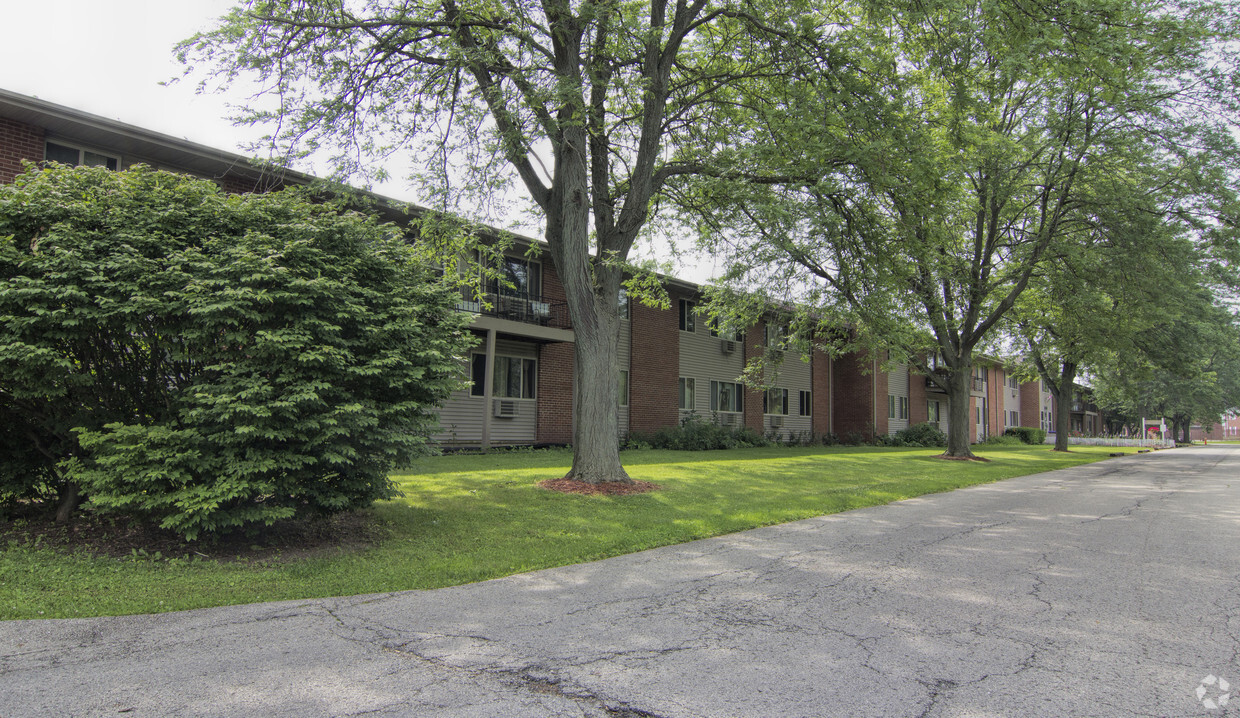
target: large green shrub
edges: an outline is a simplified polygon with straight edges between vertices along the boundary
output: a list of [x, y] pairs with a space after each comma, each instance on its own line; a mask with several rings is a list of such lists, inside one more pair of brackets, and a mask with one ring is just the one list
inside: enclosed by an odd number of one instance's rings
[[1023, 444], [1034, 445], [1039, 445], [1044, 443], [1046, 438], [1047, 432], [1041, 428], [1029, 427], [1011, 427], [1005, 430], [1004, 434], [1010, 436], [1014, 436], [1020, 439]]
[[923, 422], [908, 427], [895, 433], [895, 439], [903, 446], [938, 447], [947, 445], [946, 435], [936, 426], [927, 422]]
[[458, 384], [466, 331], [449, 294], [390, 226], [307, 201], [299, 192], [226, 196], [209, 182], [140, 167], [126, 172], [58, 167], [28, 172], [0, 191], [0, 416], [15, 416], [21, 429], [0, 432], [7, 461], [0, 463], [0, 500], [60, 493], [68, 502], [79, 489], [95, 508], [148, 516], [190, 538], [204, 532], [274, 521], [302, 513], [347, 510], [393, 494], [388, 471], [426, 451], [437, 408]]

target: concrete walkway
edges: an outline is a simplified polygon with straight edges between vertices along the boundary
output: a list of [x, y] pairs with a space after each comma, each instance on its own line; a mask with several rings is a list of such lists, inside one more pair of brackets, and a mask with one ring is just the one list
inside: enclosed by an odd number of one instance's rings
[[1240, 448], [1209, 446], [1146, 454], [601, 561], [447, 589], [115, 618], [0, 623], [0, 716], [664, 716], [1214, 716], [1235, 714], [1240, 703], [1218, 709], [1220, 678], [1240, 684]]

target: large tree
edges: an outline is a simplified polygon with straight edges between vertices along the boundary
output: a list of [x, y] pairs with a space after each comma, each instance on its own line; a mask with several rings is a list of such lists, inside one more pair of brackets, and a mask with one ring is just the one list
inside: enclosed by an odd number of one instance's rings
[[[812, 309], [819, 323], [852, 325], [849, 346], [889, 351], [919, 367], [950, 396], [949, 457], [969, 457], [969, 402], [974, 355], [995, 340], [1001, 322], [1048, 260], [1089, 242], [1095, 229], [1087, 208], [1104, 179], [1146, 171], [1126, 148], [1136, 135], [1156, 147], [1169, 147], [1219, 129], [1186, 123], [1175, 113], [1211, 91], [1225, 99], [1226, 74], [1211, 54], [1225, 18], [1219, 7], [1179, 6], [1173, 10], [1126, 0], [1023, 2], [1019, 0], [914, 0], [868, 4], [864, 22], [839, 35], [825, 63], [801, 66], [793, 82], [773, 79], [747, 97], [735, 118], [752, 145], [734, 154], [724, 179], [696, 182], [681, 197], [710, 230], [703, 235], [711, 250], [732, 250], [728, 281], [782, 292], [782, 298]], [[814, 182], [777, 185], [735, 181], [727, 178], [773, 170], [794, 176], [816, 171]]]
[[183, 43], [182, 59], [212, 67], [226, 79], [253, 78], [277, 106], [250, 114], [248, 120], [276, 122], [280, 143], [339, 147], [338, 168], [348, 176], [380, 156], [403, 149], [419, 159], [415, 172], [425, 185], [438, 189], [447, 209], [472, 193], [493, 197], [515, 178], [541, 214], [550, 255], [564, 285], [575, 336], [574, 459], [570, 477], [590, 482], [629, 480], [619, 461], [616, 402], [618, 315], [616, 300], [628, 257], [669, 179], [703, 169], [710, 155], [690, 152], [684, 138], [721, 120], [737, 83], [780, 72], [777, 61], [820, 32], [827, 19], [821, 12], [802, 14], [795, 3], [688, 1], [546, 0], [542, 2], [455, 0], [424, 2], [320, 0], [255, 0], [225, 16], [218, 28]]

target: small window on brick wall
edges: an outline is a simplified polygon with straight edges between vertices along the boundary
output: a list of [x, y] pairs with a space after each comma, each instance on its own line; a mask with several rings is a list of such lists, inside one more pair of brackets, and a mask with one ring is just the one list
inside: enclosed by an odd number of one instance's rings
[[55, 162], [73, 166], [103, 166], [110, 170], [118, 170], [121, 162], [117, 157], [49, 141], [45, 145], [45, 161]]

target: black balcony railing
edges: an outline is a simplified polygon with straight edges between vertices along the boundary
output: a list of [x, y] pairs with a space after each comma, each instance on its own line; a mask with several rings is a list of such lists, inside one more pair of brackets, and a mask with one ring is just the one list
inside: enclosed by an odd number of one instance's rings
[[492, 316], [534, 325], [565, 329], [571, 329], [566, 302], [556, 302], [524, 296], [486, 294], [476, 299], [458, 300], [456, 306], [457, 310], [488, 316]]

